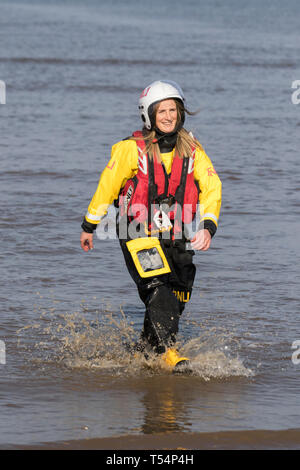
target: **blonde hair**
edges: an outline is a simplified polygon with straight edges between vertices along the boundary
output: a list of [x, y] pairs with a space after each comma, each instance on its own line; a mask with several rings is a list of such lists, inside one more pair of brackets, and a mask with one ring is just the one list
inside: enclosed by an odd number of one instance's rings
[[[178, 154], [179, 158], [192, 157], [193, 148], [198, 148], [203, 151], [203, 148], [199, 141], [190, 133], [186, 129], [182, 127], [178, 132], [177, 137], [175, 148], [175, 152]], [[158, 161], [162, 161], [161, 159], [159, 146], [157, 142], [155, 130], [144, 130], [143, 134], [143, 138], [145, 142], [146, 146], [145, 153], [148, 153], [149, 157], [152, 159], [156, 158]], [[182, 121], [182, 117], [184, 112], [190, 115], [194, 115], [198, 112], [191, 112], [186, 109], [181, 102], [175, 100], [177, 109], [177, 120], [176, 127]], [[154, 115], [156, 115], [157, 108], [159, 103], [154, 106]], [[137, 137], [131, 136], [130, 138], [133, 140], [141, 140]]]

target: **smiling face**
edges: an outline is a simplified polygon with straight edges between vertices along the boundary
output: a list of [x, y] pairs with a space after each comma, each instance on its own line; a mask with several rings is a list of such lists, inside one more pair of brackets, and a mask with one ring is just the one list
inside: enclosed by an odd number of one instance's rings
[[174, 99], [168, 99], [162, 101], [159, 103], [156, 111], [155, 124], [160, 131], [164, 133], [170, 133], [175, 129], [177, 121], [177, 108], [176, 103]]

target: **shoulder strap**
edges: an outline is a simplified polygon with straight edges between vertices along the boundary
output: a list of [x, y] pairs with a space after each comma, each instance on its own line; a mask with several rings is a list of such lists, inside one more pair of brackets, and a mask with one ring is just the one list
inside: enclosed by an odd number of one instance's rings
[[138, 167], [141, 172], [146, 176], [149, 172], [149, 160], [147, 154], [145, 153], [146, 147], [145, 141], [144, 140], [142, 131], [136, 131], [131, 135], [138, 139], [136, 142], [138, 153]]
[[184, 198], [186, 183], [189, 165], [189, 160], [188, 156], [183, 158], [182, 166], [180, 182], [177, 188], [174, 196], [176, 201], [180, 204], [181, 207], [183, 207]]
[[[194, 164], [195, 153], [195, 149], [193, 147], [192, 152], [192, 156], [191, 158], [187, 157], [184, 157], [182, 163], [181, 169], [180, 182], [176, 189], [174, 196], [176, 202], [180, 205], [181, 209], [182, 213], [184, 209], [183, 205], [185, 197], [186, 187], [186, 186], [188, 175], [191, 175], [194, 180], [193, 174]], [[179, 158], [178, 156], [174, 158]]]
[[[146, 146], [144, 139], [143, 132], [141, 131], [135, 131], [132, 135], [138, 139], [136, 143], [137, 143], [138, 152], [139, 156], [139, 170], [146, 174], [148, 173], [148, 226], [152, 225], [151, 224], [151, 205], [153, 201], [157, 198], [157, 186], [155, 182], [154, 162], [150, 158], [148, 154], [145, 154]], [[147, 170], [143, 169], [146, 162]]]

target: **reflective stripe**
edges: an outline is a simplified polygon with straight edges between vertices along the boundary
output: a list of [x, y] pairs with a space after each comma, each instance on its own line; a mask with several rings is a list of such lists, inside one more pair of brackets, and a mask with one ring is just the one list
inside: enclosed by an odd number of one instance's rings
[[101, 216], [93, 215], [88, 212], [87, 212], [85, 216], [87, 218], [94, 221], [100, 221], [102, 217]]
[[206, 213], [204, 214], [203, 215], [202, 221], [203, 220], [206, 218], [210, 218], [213, 219], [217, 224], [218, 222], [218, 218], [212, 213]]

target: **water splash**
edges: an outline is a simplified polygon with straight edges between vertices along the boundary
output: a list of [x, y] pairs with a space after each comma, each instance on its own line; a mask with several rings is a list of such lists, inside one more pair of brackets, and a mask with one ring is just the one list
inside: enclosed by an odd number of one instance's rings
[[198, 336], [183, 342], [181, 347], [183, 354], [189, 357], [191, 361], [193, 371], [193, 375], [196, 375], [207, 381], [213, 379], [224, 379], [232, 377], [250, 377], [254, 375], [253, 371], [245, 366], [238, 354], [239, 344], [232, 331], [231, 334], [223, 328], [203, 328], [202, 324], [202, 333]]
[[[131, 375], [168, 374], [173, 373], [155, 356], [150, 356], [146, 361], [142, 353], [132, 354], [129, 349], [138, 339], [140, 332], [133, 321], [125, 315], [121, 307], [118, 313], [109, 308], [92, 313], [86, 306], [82, 306], [83, 313], [78, 312], [70, 313], [57, 313], [54, 308], [49, 310], [42, 308], [39, 317], [39, 321], [18, 330], [19, 340], [19, 347], [27, 351], [29, 362], [42, 363], [45, 368], [49, 364], [66, 367], [70, 369], [96, 370], [113, 376], [122, 375]], [[237, 376], [251, 377], [253, 373], [250, 369], [246, 368], [236, 354], [233, 346], [235, 341], [225, 330], [213, 328], [203, 328], [201, 324], [202, 334], [187, 340], [186, 336], [179, 338], [178, 345], [180, 352], [191, 359], [192, 374], [206, 381], [217, 378], [222, 379]], [[186, 317], [183, 330], [192, 328], [194, 336], [199, 330], [197, 322]]]
[[[30, 361], [38, 359], [44, 363], [54, 363], [71, 368], [89, 368], [111, 369], [123, 368], [131, 363], [131, 355], [124, 349], [124, 342], [130, 344], [136, 340], [136, 333], [132, 324], [126, 318], [122, 308], [117, 314], [107, 309], [99, 312], [94, 312], [91, 319], [83, 313], [78, 312], [59, 314], [43, 309], [38, 322], [24, 327], [18, 330], [19, 340], [19, 347], [26, 351]], [[83, 305], [82, 310], [88, 310]]]

